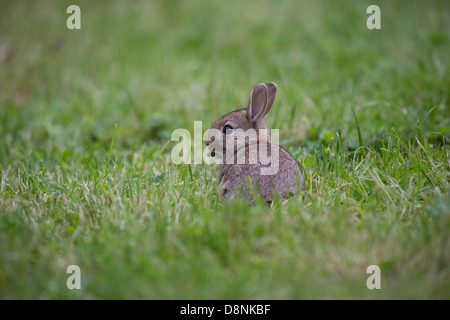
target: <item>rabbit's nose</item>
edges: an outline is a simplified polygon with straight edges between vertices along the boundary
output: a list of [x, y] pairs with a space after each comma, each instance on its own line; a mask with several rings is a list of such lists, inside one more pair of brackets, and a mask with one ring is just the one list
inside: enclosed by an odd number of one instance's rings
[[206, 146], [208, 147], [211, 143], [215, 141], [215, 137], [213, 135], [212, 137], [208, 137], [205, 142]]

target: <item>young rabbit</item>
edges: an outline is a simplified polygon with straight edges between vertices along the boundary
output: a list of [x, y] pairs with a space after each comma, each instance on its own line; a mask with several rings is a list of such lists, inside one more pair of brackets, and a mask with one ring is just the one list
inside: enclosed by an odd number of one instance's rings
[[292, 195], [296, 195], [299, 187], [303, 193], [305, 191], [304, 180], [297, 162], [287, 151], [271, 142], [267, 124], [264, 116], [268, 114], [274, 104], [277, 88], [275, 83], [271, 82], [266, 84], [261, 83], [255, 86], [250, 96], [250, 100], [247, 108], [234, 111], [223, 116], [214, 123], [210, 131], [206, 144], [212, 155], [222, 163], [220, 169], [218, 179], [222, 184], [220, 195], [220, 199], [231, 199], [239, 195], [253, 203], [253, 192], [260, 192], [266, 202], [271, 203], [275, 192], [282, 198], [286, 199]]

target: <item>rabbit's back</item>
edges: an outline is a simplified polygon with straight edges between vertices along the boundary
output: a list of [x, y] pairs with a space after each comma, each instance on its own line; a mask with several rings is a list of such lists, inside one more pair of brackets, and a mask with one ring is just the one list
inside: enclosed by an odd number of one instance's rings
[[[287, 151], [277, 145], [269, 144], [268, 153], [270, 159], [276, 159], [270, 156], [276, 151], [278, 154], [277, 161], [262, 161], [259, 152], [256, 158], [256, 163], [249, 161], [250, 148], [247, 144], [245, 151], [245, 162], [241, 164], [237, 163], [231, 164], [222, 164], [219, 174], [219, 181], [222, 181], [222, 187], [220, 195], [222, 199], [232, 199], [236, 197], [242, 197], [253, 202], [253, 198], [252, 187], [256, 194], [260, 192], [266, 202], [272, 202], [274, 192], [278, 193], [281, 198], [285, 199], [297, 193], [299, 187], [303, 193], [305, 191], [304, 180], [297, 162]], [[262, 170], [266, 170], [266, 174], [262, 174]]]

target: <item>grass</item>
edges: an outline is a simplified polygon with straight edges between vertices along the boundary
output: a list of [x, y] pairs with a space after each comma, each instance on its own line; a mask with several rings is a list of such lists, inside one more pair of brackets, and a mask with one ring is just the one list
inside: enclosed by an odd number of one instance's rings
[[[210, 2], [190, 1], [80, 2], [82, 30], [72, 31], [65, 28], [67, 1], [21, 3], [16, 1], [4, 1], [0, 16], [0, 298], [7, 299], [448, 299], [450, 295], [450, 249], [449, 76], [448, 67], [450, 6], [447, 1], [380, 1], [382, 30], [366, 29], [368, 1], [280, 1]], [[218, 201], [217, 167], [202, 165], [174, 165], [170, 159], [172, 130], [182, 127], [192, 132], [194, 120], [202, 120], [204, 131], [221, 115], [245, 104], [254, 84], [270, 81], [278, 83], [279, 95], [267, 120], [272, 128], [280, 128], [280, 143], [296, 157], [306, 177], [307, 195], [267, 206], [259, 201], [253, 207], [239, 201], [224, 203]], [[74, 264], [81, 268], [81, 290], [66, 289], [67, 267]], [[367, 266], [380, 265], [382, 290], [367, 290]]]

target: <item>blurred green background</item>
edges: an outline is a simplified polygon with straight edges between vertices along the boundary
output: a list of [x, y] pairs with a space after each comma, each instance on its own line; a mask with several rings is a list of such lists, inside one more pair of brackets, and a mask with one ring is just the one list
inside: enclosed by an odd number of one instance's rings
[[[449, 298], [448, 179], [448, 140], [450, 136], [449, 77], [450, 1], [444, 1], [214, 1], [0, 1], [0, 294], [0, 298], [398, 298]], [[277, 101], [267, 119], [270, 127], [280, 129], [280, 143], [295, 156], [307, 173], [308, 199], [269, 209], [262, 204], [250, 208], [243, 203], [217, 204], [217, 168], [173, 166], [169, 159], [172, 143], [163, 149], [175, 128], [186, 128], [192, 132], [194, 120], [201, 120], [205, 131], [219, 116], [247, 104], [250, 91], [258, 83], [273, 81], [278, 85]], [[367, 290], [365, 267], [379, 260], [387, 272], [391, 287], [380, 294]], [[65, 289], [65, 266], [79, 263], [84, 276], [82, 293]], [[368, 30], [366, 8], [373, 3], [381, 7], [381, 30]], [[66, 8], [73, 3], [81, 8], [81, 30], [68, 30]], [[356, 149], [364, 145], [374, 152], [357, 166]], [[355, 227], [347, 212], [363, 214], [363, 221]], [[351, 181], [348, 173], [366, 168]], [[417, 139], [426, 147], [410, 147]], [[380, 166], [380, 176], [370, 168]]]
[[186, 1], [80, 2], [82, 30], [67, 30], [66, 25], [68, 1], [42, 2], [2, 1], [1, 26], [2, 63], [1, 68], [2, 137], [13, 135], [14, 143], [4, 144], [3, 157], [20, 147], [24, 134], [30, 133], [33, 146], [45, 149], [49, 143], [59, 149], [99, 140], [108, 145], [114, 125], [118, 124], [117, 143], [127, 147], [169, 137], [174, 128], [191, 128], [194, 120], [202, 120], [207, 127], [218, 117], [235, 108], [245, 106], [251, 89], [256, 83], [274, 81], [280, 86], [276, 108], [267, 120], [273, 127], [290, 132], [280, 135], [293, 144], [304, 144], [308, 141], [328, 138], [339, 129], [356, 145], [355, 124], [351, 106], [356, 110], [365, 143], [375, 142], [394, 127], [401, 136], [412, 136], [420, 119], [425, 130], [447, 133], [450, 126], [448, 100], [449, 5], [447, 1], [433, 1], [426, 4], [420, 1], [380, 1], [382, 30], [369, 30], [366, 26], [368, 1], [233, 1], [229, 3], [216, 1]]

